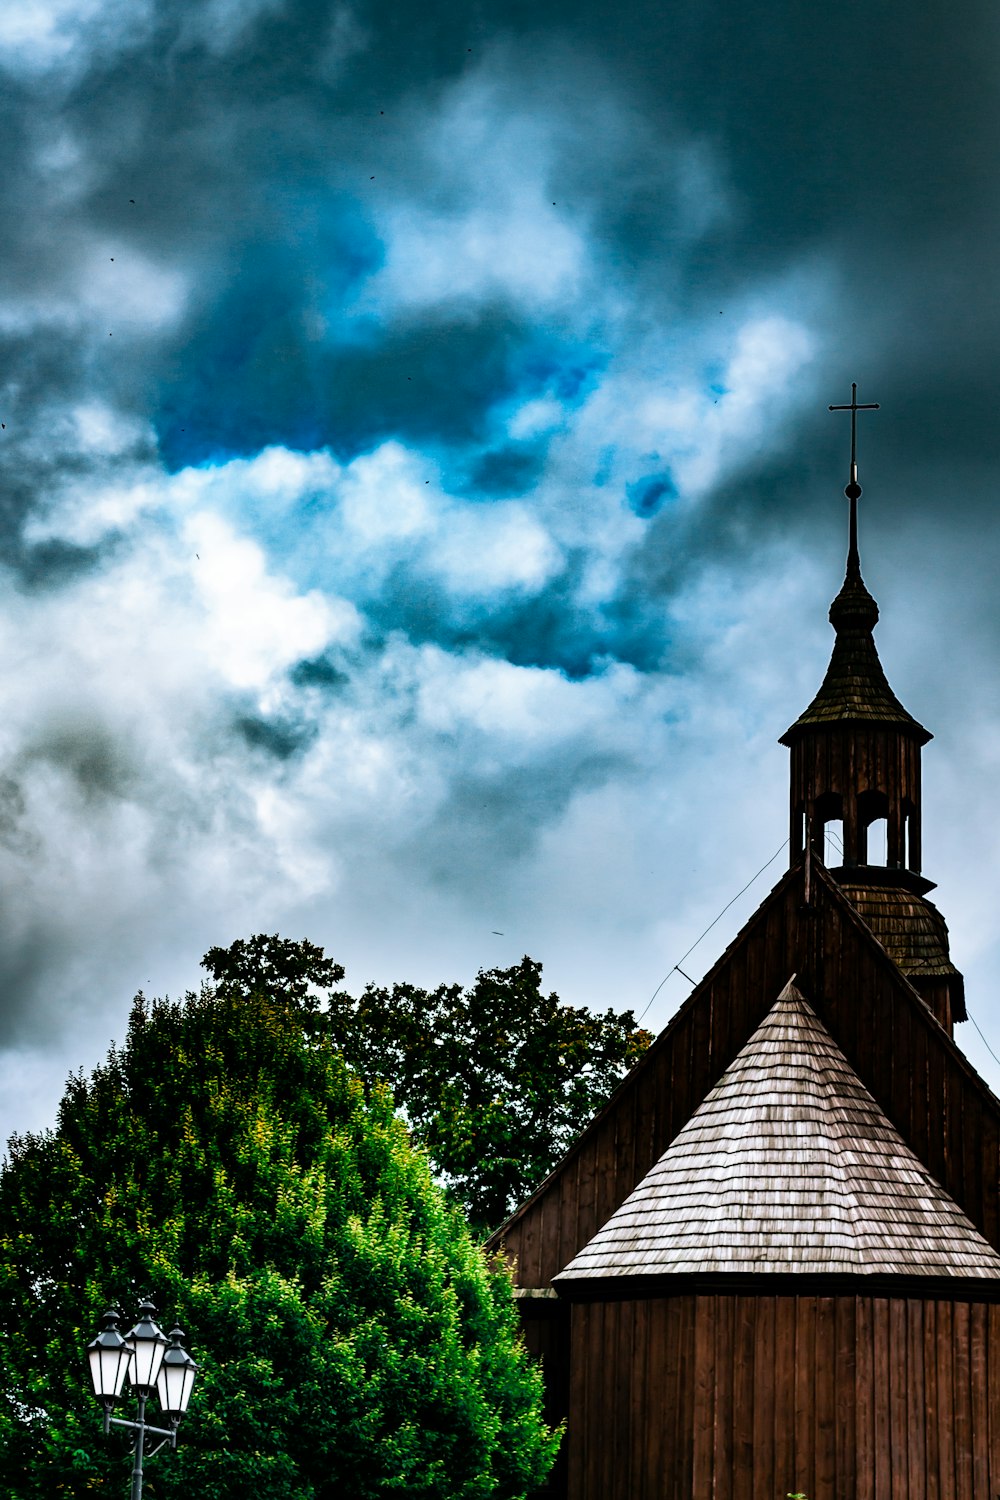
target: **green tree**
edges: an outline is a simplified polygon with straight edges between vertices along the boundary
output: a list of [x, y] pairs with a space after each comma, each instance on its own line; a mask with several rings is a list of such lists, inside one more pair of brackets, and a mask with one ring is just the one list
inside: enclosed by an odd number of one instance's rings
[[[541, 983], [542, 965], [527, 957], [511, 968], [480, 971], [472, 986], [442, 985], [431, 991], [403, 983], [387, 988], [368, 985], [358, 999], [333, 988], [344, 971], [324, 958], [321, 947], [258, 934], [227, 949], [214, 948], [202, 960], [222, 994], [245, 996], [283, 986], [283, 974], [313, 998], [316, 1025], [344, 1056], [351, 1070], [364, 1080], [388, 1084], [417, 1141], [425, 1146], [433, 1164], [480, 1232], [496, 1227], [538, 1186], [653, 1039], [637, 1027], [633, 1012], [598, 1012], [562, 1004], [555, 993], [544, 994]], [[319, 1013], [319, 992], [326, 992], [325, 1008]]]
[[197, 1494], [203, 1500], [362, 1500], [394, 1494], [451, 1500], [525, 1496], [550, 1468], [558, 1438], [542, 1423], [540, 1376], [519, 1342], [509, 1277], [485, 1261], [458, 1212], [435, 1184], [384, 1089], [362, 1091], [328, 1036], [305, 1035], [303, 997], [218, 994], [207, 988], [179, 1003], [135, 1001], [126, 1040], [91, 1077], [71, 1077], [54, 1131], [13, 1138], [0, 1181], [0, 1486], [9, 1500], [48, 1495], [120, 1495], [127, 1480], [121, 1442], [103, 1438], [81, 1353], [108, 1304], [132, 1311], [151, 1293], [165, 1319], [181, 1321], [200, 1365], [199, 1380], [177, 1453], [149, 1461], [149, 1500]]
[[239, 939], [226, 948], [213, 947], [204, 956], [201, 966], [209, 971], [219, 992], [228, 995], [247, 996], [253, 993], [279, 995], [299, 1001], [303, 1008], [310, 1011], [317, 1009], [320, 995], [330, 992], [345, 976], [343, 966], [324, 956], [324, 950], [306, 939], [292, 940], [275, 935], [256, 934], [249, 939]]

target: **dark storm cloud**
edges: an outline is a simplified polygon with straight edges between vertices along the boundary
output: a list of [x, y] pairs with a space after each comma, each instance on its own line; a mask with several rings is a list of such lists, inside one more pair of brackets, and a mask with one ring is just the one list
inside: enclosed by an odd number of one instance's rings
[[[614, 872], [586, 897], [633, 935], [655, 859], [622, 854], [622, 828], [650, 824], [654, 761], [674, 800], [657, 803], [675, 908], [687, 911], [687, 855], [720, 802], [728, 828], [755, 828], [757, 773], [718, 748], [783, 729], [813, 668], [780, 655], [793, 616], [824, 665], [826, 583], [807, 621], [800, 591], [842, 566], [848, 422], [824, 407], [848, 399], [852, 378], [883, 410], [861, 419], [864, 557], [893, 594], [943, 504], [977, 549], [961, 607], [984, 655], [997, 641], [993, 552], [1000, 317], [996, 280], [994, 13], [849, 3], [824, 12], [797, 4], [510, 1], [490, 6], [132, 0], [45, 14], [32, 41], [1, 18], [0, 559], [9, 570], [3, 659], [11, 694], [0, 786], [2, 1025], [12, 1043], [81, 1010], [89, 986], [128, 997], [150, 954], [196, 950], [252, 919], [273, 931], [275, 903], [330, 913], [367, 941], [374, 911], [432, 882], [486, 900], [495, 860], [524, 874], [523, 913], [558, 895], [577, 870]], [[948, 610], [943, 573], [972, 566], [951, 550], [911, 649], [916, 659]], [[404, 964], [440, 941], [419, 912]], [[337, 863], [353, 847], [368, 872], [355, 895]], [[587, 805], [605, 844], [595, 860], [576, 810]], [[543, 862], [553, 829], [579, 853]]]
[[[599, 617], [576, 601], [584, 558], [571, 556], [563, 573], [548, 579], [544, 591], [524, 598], [457, 599], [446, 588], [415, 580], [408, 569], [400, 569], [369, 608], [370, 620], [385, 631], [400, 628], [413, 643], [434, 643], [451, 651], [481, 650], [520, 667], [554, 669], [574, 681], [601, 674], [613, 660], [645, 671], [654, 670], [663, 660], [669, 641], [669, 623], [663, 607], [668, 590], [662, 577], [651, 583], [650, 573], [640, 580], [625, 573], [619, 592], [603, 600]], [[636, 556], [637, 575], [644, 553]], [[552, 802], [554, 816], [559, 805]]]
[[298, 687], [317, 688], [327, 692], [334, 692], [343, 688], [350, 680], [347, 674], [340, 669], [327, 656], [321, 656], [314, 659], [301, 661], [294, 666], [289, 675], [292, 682]]
[[[521, 11], [509, 5], [470, 19], [464, 8], [438, 5], [419, 19], [372, 7], [307, 4], [250, 9], [239, 23], [176, 4], [158, 6], [116, 46], [98, 46], [45, 107], [37, 80], [5, 118], [10, 265], [22, 290], [75, 286], [71, 265], [97, 237], [126, 275], [134, 254], [185, 275], [186, 312], [163, 328], [115, 329], [114, 352], [93, 349], [97, 328], [32, 330], [32, 358], [11, 350], [28, 411], [36, 389], [103, 390], [152, 418], [169, 464], [255, 451], [271, 441], [306, 448], [328, 443], [346, 457], [390, 434], [482, 448], [463, 462], [469, 485], [530, 485], [535, 454], [494, 448], [484, 427], [489, 408], [513, 390], [530, 391], [537, 331], [521, 310], [489, 305], [456, 317], [443, 308], [409, 326], [397, 316], [353, 332], [343, 308], [383, 252], [370, 215], [383, 181], [441, 201], [441, 186], [413, 141], [413, 120], [494, 49], [531, 103], [573, 123], [556, 159], [559, 198], [587, 206], [588, 228], [652, 317], [719, 302], [724, 317], [749, 276], [777, 273], [797, 253], [832, 254], [844, 277], [840, 318], [856, 352], [872, 354], [864, 325], [873, 305], [903, 324], [921, 316], [944, 349], [936, 369], [906, 344], [913, 399], [896, 410], [924, 410], [931, 380], [957, 426], [940, 417], [942, 436], [984, 432], [985, 382], [973, 391], [947, 344], [992, 322], [995, 300], [984, 280], [989, 261], [966, 236], [960, 249], [980, 262], [940, 299], [909, 283], [908, 230], [939, 250], [941, 267], [957, 249], [948, 227], [958, 212], [991, 225], [995, 213], [989, 164], [966, 146], [994, 105], [978, 56], [944, 18], [850, 5], [823, 17], [758, 5], [678, 8], [670, 18], [638, 4], [613, 18], [600, 6]], [[678, 140], [702, 141], [721, 166], [725, 211], [679, 239], [677, 181], [665, 164]], [[587, 127], [586, 100], [601, 86], [633, 117], [628, 149], [608, 151]], [[71, 135], [80, 158], [59, 167], [58, 131]], [[901, 418], [898, 448], [907, 449], [913, 427]]]
[[[465, 6], [438, 4], [421, 16], [379, 6], [304, 3], [233, 11], [173, 3], [141, 8], [119, 37], [98, 35], [61, 69], [16, 80], [2, 119], [11, 283], [21, 295], [77, 295], [98, 243], [126, 278], [140, 258], [145, 279], [171, 272], [183, 281], [176, 315], [143, 322], [139, 311], [100, 338], [116, 313], [113, 289], [79, 325], [70, 317], [10, 338], [12, 432], [37, 417], [39, 398], [101, 393], [150, 422], [168, 467], [256, 452], [271, 442], [305, 450], [326, 445], [345, 460], [391, 436], [436, 447], [453, 482], [467, 494], [528, 493], [539, 477], [546, 443], [497, 444], [490, 415], [507, 397], [525, 398], [607, 361], [600, 334], [590, 349], [555, 316], [493, 298], [470, 308], [351, 310], [359, 288], [382, 264], [378, 195], [400, 190], [445, 209], [453, 190], [414, 130], [448, 90], [492, 58], [512, 97], [561, 121], [549, 187], [556, 199], [584, 210], [588, 235], [635, 297], [626, 319], [667, 318], [718, 303], [724, 321], [750, 278], [778, 275], [797, 254], [828, 257], [840, 279], [841, 350], [834, 350], [829, 400], [846, 395], [839, 363], [849, 350], [873, 356], [872, 315], [884, 350], [865, 378], [895, 392], [884, 450], [904, 463], [919, 421], [926, 444], [974, 442], [990, 457], [989, 380], [973, 383], [955, 342], [992, 323], [996, 306], [971, 231], [995, 215], [989, 165], [968, 144], [996, 106], [983, 59], [942, 15], [851, 4], [819, 17], [789, 5], [648, 7], [502, 5], [470, 17]], [[755, 526], [800, 524], [804, 490], [767, 457], [727, 477], [686, 540], [750, 542]], [[11, 442], [5, 550], [32, 578], [90, 565], [99, 554], [54, 543], [25, 552], [18, 538], [35, 496], [82, 462], [67, 450], [54, 474], [18, 465]], [[671, 471], [656, 468], [623, 484], [626, 502], [645, 520], [667, 512], [637, 555], [637, 571], [667, 588], [698, 551], [676, 542]], [[960, 210], [974, 270], [920, 305], [919, 279], [958, 250], [950, 225]], [[383, 627], [397, 597], [400, 626], [427, 638], [436, 613], [445, 643], [461, 638], [443, 610], [415, 606], [400, 589], [377, 606]], [[668, 162], [683, 143], [699, 143], [687, 170], [720, 180], [687, 186], [691, 199], [719, 196], [718, 210], [685, 227], [681, 176]], [[550, 652], [520, 647], [521, 659], [574, 663], [619, 648], [600, 637]], [[827, 461], [845, 439], [814, 416], [796, 438]], [[516, 618], [483, 634], [516, 656], [525, 631]], [[586, 105], [604, 94], [627, 123], [618, 139]], [[537, 636], [578, 635], [579, 620], [536, 628]], [[907, 503], [928, 504], [919, 473]], [[555, 590], [538, 612], [550, 618], [561, 602]], [[925, 333], [892, 334], [891, 320]], [[656, 538], [675, 535], [666, 559]]]

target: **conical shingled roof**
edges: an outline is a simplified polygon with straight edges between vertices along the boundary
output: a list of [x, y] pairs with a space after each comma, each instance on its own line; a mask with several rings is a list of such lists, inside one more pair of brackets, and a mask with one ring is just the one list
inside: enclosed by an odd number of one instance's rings
[[844, 585], [830, 607], [829, 618], [836, 631], [836, 641], [824, 681], [810, 705], [780, 739], [785, 745], [797, 730], [838, 721], [870, 721], [913, 729], [925, 744], [933, 736], [901, 705], [888, 683], [871, 633], [879, 617], [878, 606], [864, 584], [856, 551], [851, 550]]
[[789, 983], [760, 1027], [653, 1168], [555, 1281], [669, 1274], [835, 1273], [1000, 1279], [1000, 1257], [924, 1167], [879, 1108], [802, 995]]

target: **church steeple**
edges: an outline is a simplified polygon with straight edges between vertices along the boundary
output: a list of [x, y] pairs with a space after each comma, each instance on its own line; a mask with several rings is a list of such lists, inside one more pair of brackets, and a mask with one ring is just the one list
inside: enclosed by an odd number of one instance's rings
[[790, 850], [793, 863], [809, 843], [886, 946], [946, 1026], [965, 1016], [961, 977], [949, 961], [946, 924], [931, 903], [922, 899], [935, 885], [921, 875], [921, 748], [933, 737], [902, 705], [887, 681], [872, 635], [880, 612], [861, 575], [856, 504], [862, 493], [857, 476], [856, 411], [875, 408], [858, 405], [854, 384], [850, 406], [829, 408], [852, 411], [851, 475], [844, 492], [850, 504], [849, 542], [845, 580], [828, 613], [837, 637], [826, 674], [816, 697], [780, 739], [790, 750]]
[[[802, 850], [809, 835], [824, 861], [848, 868], [876, 866], [912, 877], [904, 883], [918, 889], [932, 889], [931, 883], [920, 880], [920, 749], [932, 736], [903, 707], [888, 684], [873, 638], [879, 608], [862, 579], [858, 541], [857, 503], [862, 493], [857, 474], [856, 411], [876, 409], [878, 405], [860, 406], [855, 383], [850, 406], [829, 409], [852, 411], [850, 478], [844, 492], [850, 504], [849, 545], [845, 581], [828, 614], [837, 636], [826, 676], [812, 703], [781, 738], [791, 750], [791, 851], [793, 860]], [[824, 832], [833, 823], [841, 830], [841, 858], [833, 861]], [[885, 820], [884, 850], [870, 848], [869, 829]]]

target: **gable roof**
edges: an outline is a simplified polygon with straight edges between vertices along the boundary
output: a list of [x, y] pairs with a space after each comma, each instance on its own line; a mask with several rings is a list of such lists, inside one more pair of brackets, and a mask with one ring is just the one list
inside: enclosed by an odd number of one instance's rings
[[606, 1223], [554, 1281], [677, 1274], [840, 1273], [1000, 1279], [1000, 1257], [923, 1166], [864, 1086], [802, 995], [790, 982], [756, 1031], [658, 1161]]
[[857, 1075], [911, 1149], [993, 1247], [1000, 1249], [1000, 1105], [819, 861], [808, 866], [800, 859], [779, 881], [734, 940], [544, 1182], [485, 1243], [516, 1261], [519, 1287], [547, 1287], [591, 1239], [659, 1159], [760, 1024], [791, 973]]

